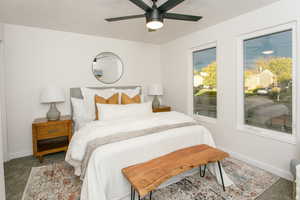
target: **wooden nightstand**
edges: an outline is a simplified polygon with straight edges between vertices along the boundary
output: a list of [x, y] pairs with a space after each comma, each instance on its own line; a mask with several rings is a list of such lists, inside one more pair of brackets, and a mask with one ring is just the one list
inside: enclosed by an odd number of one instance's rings
[[33, 121], [32, 128], [32, 134], [33, 152], [34, 156], [38, 158], [42, 163], [43, 159], [43, 156], [49, 154], [62, 151], [67, 151], [69, 143], [71, 139], [72, 135], [72, 121], [70, 116], [63, 116], [57, 121], [49, 121], [45, 118], [40, 118]]
[[170, 112], [171, 111], [171, 107], [167, 106], [164, 106], [162, 105], [158, 108], [153, 108], [153, 111], [154, 113], [159, 112]]

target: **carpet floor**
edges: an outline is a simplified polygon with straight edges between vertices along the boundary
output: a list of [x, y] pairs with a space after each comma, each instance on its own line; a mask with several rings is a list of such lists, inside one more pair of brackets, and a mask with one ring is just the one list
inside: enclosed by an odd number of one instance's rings
[[[186, 199], [187, 200], [195, 199], [200, 200], [225, 200], [239, 200], [253, 199], [262, 200], [292, 200], [292, 183], [286, 180], [277, 177], [256, 168], [254, 174], [251, 166], [245, 165], [234, 161], [229, 160], [224, 163], [224, 167], [230, 177], [235, 182], [236, 186], [228, 189], [226, 193], [223, 193], [219, 185], [213, 184], [214, 180], [208, 172], [205, 179], [195, 176], [188, 177], [179, 182], [168, 187], [160, 190], [154, 193], [154, 199], [161, 200], [166, 199], [164, 195], [173, 196], [167, 199], [178, 200]], [[64, 153], [62, 153], [46, 156], [43, 164], [40, 164], [34, 157], [28, 157], [16, 159], [5, 163], [5, 168], [6, 190], [7, 200], [21, 200], [32, 167], [36, 167], [32, 170], [32, 176], [27, 187], [27, 191], [24, 199], [58, 199], [50, 194], [46, 192], [41, 193], [38, 189], [36, 190], [35, 184], [39, 184], [44, 183], [41, 191], [46, 191], [47, 183], [53, 187], [52, 192], [55, 187], [60, 195], [59, 199], [78, 199], [80, 188], [80, 181], [72, 176], [72, 169], [63, 161], [64, 157]], [[59, 171], [60, 175], [53, 179], [53, 169]], [[66, 185], [62, 190], [60, 185]], [[55, 181], [53, 185], [50, 180]], [[46, 179], [50, 177], [52, 179]], [[39, 198], [43, 196], [45, 198]], [[44, 167], [40, 166], [47, 165]]]

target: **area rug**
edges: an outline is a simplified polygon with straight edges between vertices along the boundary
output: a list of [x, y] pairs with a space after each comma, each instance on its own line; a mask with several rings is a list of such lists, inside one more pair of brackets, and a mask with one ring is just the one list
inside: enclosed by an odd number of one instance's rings
[[[153, 200], [254, 200], [267, 189], [279, 180], [279, 177], [258, 168], [249, 165], [241, 161], [229, 157], [222, 162], [225, 171], [234, 183], [234, 185], [226, 188], [226, 192], [223, 191], [221, 186], [217, 183], [215, 179], [208, 171], [203, 179], [197, 174], [185, 178], [179, 182], [158, 190], [153, 193]], [[32, 170], [25, 189], [22, 200], [80, 200], [81, 181], [77, 177], [73, 175], [73, 168], [65, 162], [59, 162], [50, 165], [32, 168]]]

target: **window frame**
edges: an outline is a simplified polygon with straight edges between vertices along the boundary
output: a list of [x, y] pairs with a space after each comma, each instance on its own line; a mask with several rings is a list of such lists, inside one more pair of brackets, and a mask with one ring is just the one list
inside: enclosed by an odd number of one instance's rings
[[[218, 65], [219, 67], [218, 58], [218, 48], [217, 41], [212, 41], [214, 42], [210, 42], [194, 47], [189, 49], [188, 53], [189, 55], [188, 57], [189, 61], [188, 80], [188, 106], [188, 114], [193, 117], [193, 118], [202, 122], [211, 123], [215, 124], [217, 122], [218, 118], [218, 101], [219, 97], [218, 92]], [[215, 118], [202, 115], [200, 115], [194, 114], [194, 101], [193, 92], [194, 80], [193, 67], [194, 69], [193, 62], [193, 53], [196, 51], [202, 51], [207, 49], [211, 49], [212, 48], [216, 48], [216, 53], [217, 73], [216, 77], [217, 81], [217, 87], [216, 85], [217, 91], [217, 117]]]
[[[244, 34], [238, 37], [237, 46], [237, 129], [245, 133], [253, 134], [259, 136], [275, 140], [292, 144], [296, 144], [297, 137], [296, 134], [296, 130], [298, 130], [296, 122], [298, 118], [297, 114], [299, 109], [296, 103], [298, 98], [297, 90], [298, 82], [296, 78], [299, 71], [297, 69], [297, 55], [298, 57], [297, 48], [297, 26], [296, 22], [290, 22], [288, 23], [255, 31], [250, 33]], [[292, 101], [292, 134], [285, 133], [279, 131], [266, 129], [245, 124], [244, 121], [245, 114], [244, 105], [244, 41], [247, 40], [284, 31], [289, 31], [287, 30], [292, 30], [292, 76], [293, 86], [292, 90], [293, 94]]]

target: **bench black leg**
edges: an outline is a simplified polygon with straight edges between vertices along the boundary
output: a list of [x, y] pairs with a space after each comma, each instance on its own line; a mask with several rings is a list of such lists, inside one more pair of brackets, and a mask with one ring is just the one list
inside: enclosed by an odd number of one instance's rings
[[[131, 185], [131, 200], [135, 200], [135, 190]], [[150, 196], [150, 200], [152, 200], [152, 190], [149, 195]], [[138, 194], [138, 199], [141, 200], [140, 194], [139, 196]]]
[[204, 165], [204, 169], [202, 173], [202, 166], [199, 167], [200, 175], [200, 177], [204, 177], [205, 175], [207, 165]]
[[218, 165], [220, 173], [222, 183], [223, 189], [224, 193], [225, 191], [225, 187], [223, 177], [221, 165], [220, 161], [218, 161]]
[[135, 189], [133, 187], [133, 200], [135, 200]]

